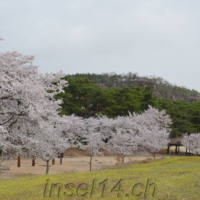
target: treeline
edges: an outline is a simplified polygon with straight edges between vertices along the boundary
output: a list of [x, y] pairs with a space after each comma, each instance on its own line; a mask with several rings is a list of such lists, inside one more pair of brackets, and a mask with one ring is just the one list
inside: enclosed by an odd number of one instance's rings
[[125, 116], [129, 114], [129, 112], [139, 114], [143, 112], [148, 108], [148, 105], [152, 105], [152, 106], [161, 110], [166, 110], [166, 113], [170, 115], [173, 123], [171, 126], [172, 131], [170, 137], [173, 138], [182, 136], [183, 133], [189, 133], [200, 132], [200, 102], [196, 101], [196, 102], [189, 103], [183, 100], [170, 102], [170, 100], [166, 99], [158, 99], [154, 96], [150, 86], [141, 87], [137, 87], [133, 86], [132, 89], [125, 87], [121, 89], [116, 88], [112, 88], [102, 89], [92, 81], [85, 77], [83, 78], [71, 78], [70, 76], [66, 76], [64, 79], [68, 81], [69, 85], [64, 88], [65, 93], [61, 93], [55, 97], [63, 100], [62, 109], [59, 111], [61, 115], [69, 115], [74, 114], [77, 116], [86, 118], [100, 114], [106, 115], [110, 118], [114, 118], [118, 116]]
[[106, 115], [111, 118], [113, 118], [119, 115], [122, 116], [128, 115], [128, 112], [134, 113], [132, 112], [140, 113], [147, 109], [148, 105], [154, 106], [156, 100], [156, 96], [152, 96], [152, 91], [150, 86], [144, 87], [133, 87], [131, 90], [128, 86], [121, 89], [114, 88], [102, 89], [98, 86], [92, 81], [87, 78], [76, 78], [72, 79], [72, 78], [66, 76], [64, 80], [68, 80], [69, 85], [64, 88], [65, 93], [59, 94], [56, 98], [62, 98], [63, 102], [62, 107], [63, 108], [60, 112], [61, 114], [70, 115], [74, 113], [77, 116], [88, 118], [97, 114], [101, 114]]
[[193, 89], [191, 90], [187, 88], [184, 86], [179, 86], [172, 84], [160, 77], [152, 76], [139, 76], [138, 73], [134, 73], [130, 72], [126, 74], [117, 74], [114, 72], [110, 72], [112, 73], [94, 74], [86, 73], [84, 74], [80, 73], [69, 75], [68, 76], [72, 78], [82, 78], [86, 77], [90, 80], [94, 81], [95, 84], [103, 84], [108, 88], [117, 86], [121, 88], [120, 82], [121, 84], [121, 82], [125, 83], [122, 85], [128, 86], [130, 81], [137, 80], [145, 80], [154, 82], [156, 84], [156, 88], [154, 91], [158, 92], [162, 97], [163, 98], [168, 98], [169, 94], [183, 99], [186, 97], [200, 97], [200, 93], [197, 91]]

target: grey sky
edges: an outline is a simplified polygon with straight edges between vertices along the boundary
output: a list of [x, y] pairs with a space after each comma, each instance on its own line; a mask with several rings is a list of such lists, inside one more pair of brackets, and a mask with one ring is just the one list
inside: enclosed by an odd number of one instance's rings
[[35, 59], [34, 64], [40, 66], [40, 72], [56, 72], [62, 70], [67, 74], [78, 73], [100, 73], [113, 71], [119, 73], [137, 72], [141, 75], [152, 75], [159, 76], [172, 83], [192, 89], [200, 91], [199, 77], [200, 73], [200, 1], [198, 0], [88, 0], [59, 0], [55, 1], [39, 0], [0, 0], [0, 36], [5, 39], [0, 44], [0, 51], [11, 51], [16, 50], [21, 53], [28, 55], [35, 55]]

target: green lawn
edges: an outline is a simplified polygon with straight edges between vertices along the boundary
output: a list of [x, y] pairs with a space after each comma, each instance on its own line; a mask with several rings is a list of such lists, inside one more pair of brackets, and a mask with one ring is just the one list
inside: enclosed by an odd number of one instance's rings
[[[41, 199], [149, 199], [158, 199], [162, 200], [169, 199], [177, 199], [184, 200], [200, 199], [200, 157], [175, 157], [171, 158], [166, 158], [161, 160], [151, 161], [148, 163], [134, 163], [115, 166], [115, 169], [111, 169], [107, 170], [81, 173], [66, 173], [57, 175], [41, 176], [31, 176], [7, 180], [0, 180], [0, 199], [4, 200], [9, 199], [16, 200], [18, 199], [23, 200], [34, 199], [32, 200]], [[52, 184], [60, 183], [51, 192], [51, 197], [43, 197], [46, 181], [49, 178], [49, 182], [46, 186], [46, 196], [49, 196]], [[57, 197], [58, 191], [60, 188], [60, 197]], [[145, 191], [148, 179], [149, 181], [149, 185]], [[152, 195], [155, 187], [155, 195], [153, 198]], [[143, 198], [145, 194], [147, 198]], [[141, 196], [135, 196], [139, 194]]]

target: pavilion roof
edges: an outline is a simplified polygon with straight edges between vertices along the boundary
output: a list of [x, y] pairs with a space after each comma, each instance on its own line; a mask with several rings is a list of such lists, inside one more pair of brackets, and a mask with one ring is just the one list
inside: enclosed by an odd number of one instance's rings
[[172, 145], [183, 145], [181, 143], [182, 137], [178, 137], [180, 138], [173, 138], [169, 140], [171, 141], [167, 144]]

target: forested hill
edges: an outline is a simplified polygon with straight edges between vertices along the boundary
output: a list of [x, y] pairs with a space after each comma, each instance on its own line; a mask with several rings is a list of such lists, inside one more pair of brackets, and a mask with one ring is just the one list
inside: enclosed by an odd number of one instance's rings
[[72, 78], [81, 78], [86, 77], [90, 80], [94, 81], [95, 84], [99, 85], [102, 89], [111, 88], [115, 88], [115, 87], [119, 88], [128, 87], [132, 88], [132, 86], [141, 86], [150, 85], [152, 90], [153, 90], [153, 95], [157, 96], [157, 99], [169, 99], [170, 101], [177, 100], [184, 100], [188, 102], [200, 101], [200, 93], [197, 91], [193, 89], [193, 90], [188, 89], [183, 86], [177, 86], [172, 84], [160, 77], [150, 76], [149, 77], [145, 76], [140, 76], [136, 73], [132, 73], [130, 72], [127, 74], [116, 74], [113, 72], [109, 73], [97, 74], [89, 74], [91, 73], [84, 74], [76, 73], [78, 74], [68, 75], [68, 76]]
[[[95, 74], [83, 74], [67, 75], [61, 79], [67, 80], [69, 85], [63, 88], [63, 92], [58, 94], [55, 98], [61, 99], [62, 103], [59, 112], [60, 115], [74, 115], [85, 118], [91, 117], [95, 117], [99, 114], [105, 115], [110, 118], [114, 118], [118, 116], [126, 116], [130, 113], [141, 113], [148, 109], [148, 104], [160, 110], [165, 110], [167, 114], [171, 117], [173, 124], [170, 125], [171, 131], [170, 138], [181, 137], [185, 133], [195, 133], [200, 132], [200, 108], [199, 93], [194, 90], [190, 90], [183, 87], [174, 86], [160, 78], [148, 77], [140, 77], [135, 74], [130, 73], [127, 75], [103, 74], [99, 75]], [[159, 92], [160, 98], [152, 95]], [[170, 99], [170, 95], [175, 97], [177, 99]], [[187, 100], [190, 98], [196, 99], [192, 101]], [[144, 85], [148, 85], [145, 87], [139, 87]]]

